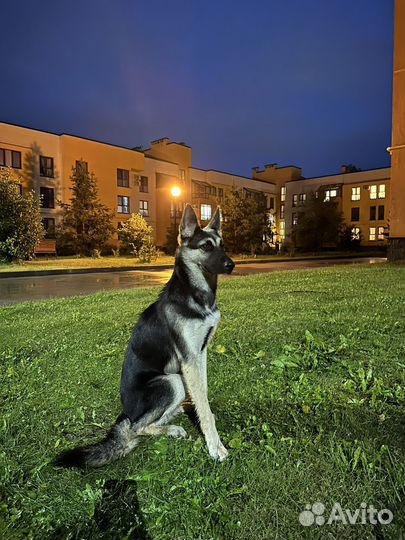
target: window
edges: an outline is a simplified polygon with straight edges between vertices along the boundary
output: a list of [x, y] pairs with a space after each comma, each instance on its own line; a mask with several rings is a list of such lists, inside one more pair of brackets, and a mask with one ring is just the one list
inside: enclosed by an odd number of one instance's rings
[[378, 229], [378, 234], [377, 239], [379, 240], [383, 240], [385, 239], [384, 228], [385, 227], [379, 226]]
[[21, 152], [17, 151], [11, 151], [11, 163], [13, 168], [21, 169]]
[[324, 195], [324, 201], [329, 201], [333, 198], [336, 198], [338, 195], [338, 190], [336, 189], [328, 189], [330, 190], [325, 190]]
[[358, 227], [353, 227], [351, 230], [351, 236], [352, 240], [360, 240], [360, 228]]
[[270, 210], [274, 210], [275, 208], [275, 199], [274, 197], [270, 197], [269, 202], [270, 200], [270, 202], [269, 206]]
[[148, 191], [148, 177], [146, 176], [140, 176], [139, 179], [139, 191], [145, 193], [149, 192]]
[[40, 187], [40, 189], [41, 207], [46, 208], [54, 208], [54, 189], [52, 188], [44, 187]]
[[55, 238], [55, 219], [53, 218], [42, 218], [42, 223], [45, 230], [45, 238], [51, 238], [51, 239]]
[[224, 199], [224, 192], [223, 188], [218, 188], [218, 198], [222, 200]]
[[376, 206], [371, 206], [370, 209], [370, 221], [372, 221], [376, 220]]
[[185, 170], [183, 169], [179, 169], [179, 179], [182, 181], [186, 180], [185, 179]]
[[285, 237], [285, 223], [284, 221], [280, 221], [280, 236], [283, 240]]
[[280, 207], [280, 217], [282, 220], [285, 216], [285, 204], [281, 204]]
[[292, 201], [292, 206], [295, 207], [297, 206], [298, 200], [298, 194], [293, 194]]
[[359, 221], [360, 219], [360, 208], [358, 207], [353, 207], [351, 210], [351, 221]]
[[369, 187], [370, 195], [370, 199], [377, 199], [377, 185], [372, 185]]
[[5, 150], [1, 148], [0, 149], [0, 166], [6, 166]]
[[82, 160], [76, 160], [76, 166], [75, 164], [76, 173], [80, 174], [81, 173], [87, 173], [88, 171], [88, 163]]
[[351, 192], [352, 190], [351, 196], [351, 200], [354, 201], [360, 200], [360, 187], [352, 187]]
[[378, 205], [378, 220], [384, 220], [384, 205], [380, 205], [379, 207]]
[[192, 196], [196, 198], [203, 198], [211, 196], [209, 195], [216, 196], [217, 192], [216, 187], [210, 185], [210, 184], [194, 181], [192, 183]]
[[376, 228], [374, 227], [370, 227], [369, 230], [369, 240], [371, 241], [375, 241], [376, 239]]
[[296, 213], [292, 213], [292, 225], [295, 226], [298, 224], [298, 217]]
[[385, 184], [382, 184], [378, 185], [378, 198], [380, 199], [384, 199], [386, 195], [385, 190]]
[[211, 219], [211, 205], [207, 204], [201, 204], [201, 220], [205, 221]]
[[130, 202], [129, 197], [125, 196], [118, 195], [118, 203], [117, 212], [120, 213], [128, 214], [130, 211]]
[[304, 193], [302, 194], [300, 194], [299, 197], [299, 201], [300, 203], [304, 203], [306, 200], [306, 194]]
[[149, 216], [149, 210], [148, 201], [144, 200], [140, 200], [139, 203], [139, 212], [142, 216], [147, 217]]
[[40, 176], [42, 177], [46, 177], [53, 178], [54, 176], [54, 161], [52, 157], [50, 157], [40, 156]]
[[117, 186], [122, 187], [129, 187], [129, 170], [118, 168], [117, 169]]
[[280, 201], [283, 202], [285, 201], [286, 195], [286, 189], [284, 185], [283, 187], [281, 187], [280, 197]]

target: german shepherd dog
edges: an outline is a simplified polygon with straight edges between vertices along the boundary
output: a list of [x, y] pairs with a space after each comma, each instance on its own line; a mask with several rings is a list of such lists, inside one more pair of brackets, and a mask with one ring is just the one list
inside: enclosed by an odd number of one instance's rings
[[181, 411], [187, 390], [193, 402], [210, 456], [218, 461], [223, 461], [229, 453], [221, 441], [216, 428], [214, 416], [210, 408], [207, 393], [207, 347], [221, 318], [216, 303], [217, 275], [223, 273], [231, 273], [235, 264], [225, 253], [221, 233], [221, 214], [219, 206], [207, 227], [201, 228], [193, 208], [188, 204], [184, 210], [179, 230], [179, 241], [173, 274], [156, 301], [143, 312], [134, 328], [126, 353], [121, 382], [121, 398], [123, 411], [106, 437], [98, 443], [66, 451], [56, 458], [55, 465], [70, 467], [99, 467], [127, 455], [138, 443], [141, 435], [166, 435], [177, 438], [186, 436], [185, 430], [179, 426], [166, 424]]

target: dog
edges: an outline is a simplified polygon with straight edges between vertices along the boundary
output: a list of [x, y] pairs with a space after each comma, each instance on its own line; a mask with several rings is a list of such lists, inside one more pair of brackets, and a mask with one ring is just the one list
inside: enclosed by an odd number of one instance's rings
[[218, 274], [231, 273], [236, 264], [225, 254], [221, 230], [221, 212], [219, 207], [206, 227], [201, 228], [192, 206], [188, 204], [184, 210], [179, 229], [178, 246], [173, 274], [156, 301], [143, 312], [134, 328], [126, 353], [121, 380], [121, 398], [123, 411], [105, 438], [98, 443], [69, 450], [58, 456], [54, 462], [57, 466], [76, 467], [100, 467], [126, 455], [134, 449], [142, 435], [165, 435], [177, 438], [186, 437], [186, 432], [182, 427], [168, 424], [182, 410], [182, 404], [188, 391], [194, 405], [210, 456], [218, 461], [223, 461], [229, 453], [221, 441], [216, 428], [214, 416], [210, 408], [207, 391], [207, 347], [214, 334], [220, 319], [220, 313], [216, 304], [216, 295]]

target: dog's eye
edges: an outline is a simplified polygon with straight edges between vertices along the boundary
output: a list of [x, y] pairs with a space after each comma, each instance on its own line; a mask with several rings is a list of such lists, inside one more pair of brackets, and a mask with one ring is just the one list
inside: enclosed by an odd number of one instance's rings
[[211, 242], [207, 242], [201, 245], [201, 249], [208, 252], [208, 251], [212, 251], [214, 248], [213, 244]]

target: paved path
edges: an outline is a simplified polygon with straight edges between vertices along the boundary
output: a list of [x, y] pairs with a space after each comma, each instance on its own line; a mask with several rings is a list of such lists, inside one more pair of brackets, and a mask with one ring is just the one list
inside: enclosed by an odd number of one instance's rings
[[[162, 285], [167, 282], [173, 270], [139, 271], [131, 271], [104, 273], [97, 273], [49, 276], [1, 278], [0, 283], [0, 305], [5, 305], [28, 301], [35, 301], [50, 298], [55, 298], [92, 293], [105, 290], [122, 289], [140, 286]], [[345, 259], [327, 259], [271, 262], [267, 263], [250, 263], [236, 266], [232, 276], [225, 276], [225, 279], [230, 279], [235, 275], [243, 275], [284, 270], [291, 270], [315, 268], [346, 264], [372, 264], [386, 262], [385, 258], [379, 257], [359, 258]]]

